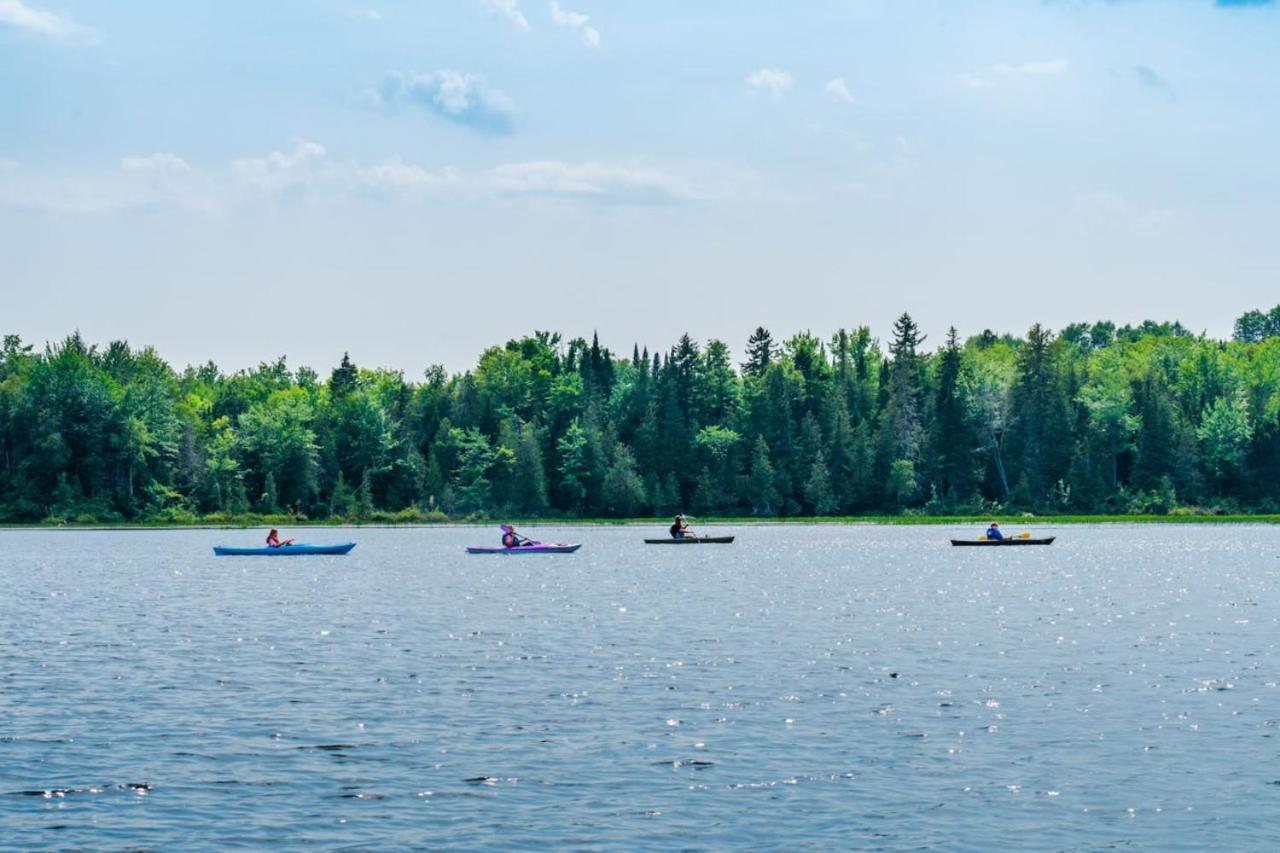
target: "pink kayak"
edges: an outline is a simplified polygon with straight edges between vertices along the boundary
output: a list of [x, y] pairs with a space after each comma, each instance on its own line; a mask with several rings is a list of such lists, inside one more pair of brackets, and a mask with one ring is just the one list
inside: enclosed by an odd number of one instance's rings
[[573, 553], [580, 548], [582, 544], [572, 544], [532, 542], [524, 545], [510, 548], [499, 546], [494, 547], [478, 546], [470, 546], [465, 550], [470, 554], [506, 554]]

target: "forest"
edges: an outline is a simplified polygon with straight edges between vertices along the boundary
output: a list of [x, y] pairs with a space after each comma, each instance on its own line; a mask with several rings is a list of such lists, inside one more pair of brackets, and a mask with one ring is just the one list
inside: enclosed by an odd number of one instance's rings
[[1280, 512], [1280, 312], [1280, 307], [1240, 316], [1230, 342], [1194, 334], [1178, 323], [1075, 323], [1055, 333], [1037, 323], [1021, 337], [987, 331], [962, 340], [954, 329], [931, 349], [910, 315], [902, 314], [884, 344], [864, 326], [837, 331], [826, 339], [804, 332], [779, 340], [763, 327], [751, 333], [739, 364], [724, 341], [696, 342], [686, 335], [667, 351], [614, 353], [593, 340], [541, 331], [483, 351], [473, 369], [454, 375], [435, 365], [411, 381], [400, 371], [359, 367], [346, 356], [326, 376], [280, 359], [228, 374], [212, 363], [176, 370], [151, 348], [86, 343], [78, 333], [40, 350], [9, 334], [0, 353], [0, 522], [13, 523], [233, 522], [265, 517], [389, 522], [495, 518], [625, 518], [686, 513], [726, 517], [1000, 514], [1211, 514]]

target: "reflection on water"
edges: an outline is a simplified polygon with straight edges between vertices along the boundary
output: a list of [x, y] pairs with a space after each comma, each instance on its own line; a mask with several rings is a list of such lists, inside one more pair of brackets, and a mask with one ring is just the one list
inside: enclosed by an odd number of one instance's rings
[[472, 529], [308, 531], [306, 539], [360, 541], [349, 557], [213, 558], [209, 545], [243, 535], [224, 531], [0, 533], [0, 847], [441, 845], [970, 847], [1272, 848], [1280, 804], [1276, 732], [1280, 724], [1280, 528], [1152, 526], [1059, 529], [1052, 548], [951, 549], [946, 527], [741, 527], [734, 546], [645, 548], [642, 529], [538, 529], [541, 539], [586, 542], [579, 554], [539, 557], [465, 556], [463, 546], [495, 539], [493, 531]]

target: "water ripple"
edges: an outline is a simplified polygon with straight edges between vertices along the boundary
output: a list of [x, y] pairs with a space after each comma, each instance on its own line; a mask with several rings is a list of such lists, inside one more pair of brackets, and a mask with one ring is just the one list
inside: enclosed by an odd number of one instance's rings
[[226, 562], [209, 556], [210, 532], [0, 532], [0, 802], [1, 848], [530, 847], [830, 847], [1000, 849], [1019, 826], [1020, 847], [1174, 849], [1272, 849], [1280, 783], [1272, 763], [1280, 720], [1280, 528], [1065, 527], [1051, 549], [950, 549], [946, 528], [743, 527], [735, 545], [719, 549], [644, 549], [634, 528], [539, 530], [548, 537], [587, 541], [573, 557], [520, 561], [466, 558], [460, 546], [490, 534], [473, 529], [359, 530], [360, 548], [345, 558]]

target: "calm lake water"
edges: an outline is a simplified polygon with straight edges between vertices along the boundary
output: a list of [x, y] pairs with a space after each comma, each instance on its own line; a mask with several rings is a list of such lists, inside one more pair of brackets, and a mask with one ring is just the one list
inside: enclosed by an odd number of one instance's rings
[[0, 532], [0, 845], [7, 848], [522, 847], [662, 848], [787, 847], [998, 849], [1276, 849], [1280, 822], [1280, 528], [1249, 526], [1064, 527], [1052, 548], [951, 549], [947, 537], [981, 532], [933, 527], [742, 527], [734, 546], [644, 547], [639, 540], [653, 530], [581, 528], [527, 530], [545, 539], [587, 543], [577, 555], [465, 556], [463, 546], [497, 540], [496, 529], [303, 530], [307, 542], [358, 540], [349, 557], [213, 558], [211, 544], [256, 544], [256, 531]]

